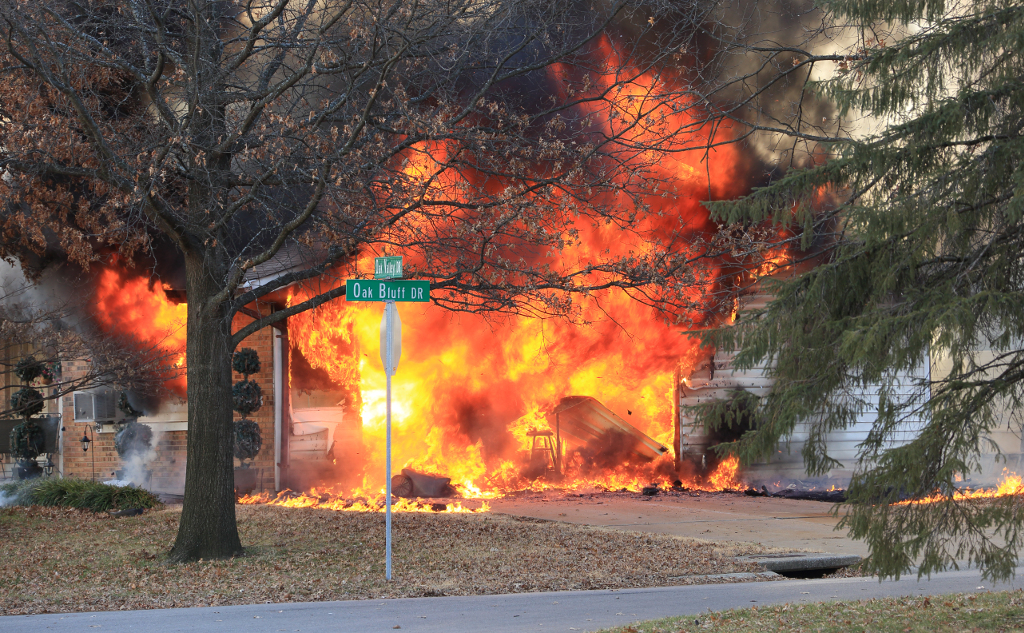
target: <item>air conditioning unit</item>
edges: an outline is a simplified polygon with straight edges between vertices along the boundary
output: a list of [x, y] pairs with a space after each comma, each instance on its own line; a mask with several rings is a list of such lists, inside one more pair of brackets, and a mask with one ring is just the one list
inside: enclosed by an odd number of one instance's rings
[[111, 390], [100, 390], [96, 391], [79, 391], [73, 392], [74, 412], [74, 422], [93, 422], [97, 423], [112, 422], [115, 418], [116, 413], [115, 402], [115, 392]]

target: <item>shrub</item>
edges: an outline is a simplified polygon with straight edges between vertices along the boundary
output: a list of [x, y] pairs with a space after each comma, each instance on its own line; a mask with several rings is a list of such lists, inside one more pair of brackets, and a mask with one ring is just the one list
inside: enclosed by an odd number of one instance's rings
[[235, 421], [234, 428], [235, 433], [234, 448], [234, 456], [242, 461], [255, 458], [262, 446], [262, 438], [260, 429], [258, 425], [255, 421], [246, 419]]
[[232, 387], [233, 409], [245, 416], [260, 409], [262, 405], [262, 391], [258, 383], [248, 380], [236, 382]]
[[41, 454], [45, 447], [45, 439], [43, 430], [31, 419], [26, 419], [26, 421], [14, 427], [10, 434], [10, 449], [13, 456], [20, 460], [32, 460]]
[[37, 390], [31, 387], [22, 387], [11, 396], [10, 402], [13, 410], [19, 415], [27, 418], [35, 415], [41, 412], [44, 407], [44, 399], [42, 394]]
[[261, 367], [261, 363], [257, 353], [254, 349], [248, 348], [244, 348], [234, 353], [232, 360], [232, 366], [235, 372], [243, 374], [247, 380], [249, 375], [258, 373]]
[[136, 418], [143, 415], [143, 411], [135, 409], [130, 403], [126, 392], [122, 391], [119, 396], [117, 405], [118, 409], [122, 411], [125, 416], [129, 418]]
[[44, 363], [31, 356], [22, 359], [15, 365], [14, 373], [27, 385], [37, 378], [46, 374], [51, 374]]
[[144, 453], [151, 448], [153, 434], [150, 426], [132, 420], [115, 434], [115, 438], [114, 443], [116, 451], [121, 458], [127, 458], [130, 454], [137, 453]]
[[262, 405], [262, 391], [258, 383], [249, 379], [249, 375], [256, 373], [260, 370], [260, 361], [257, 353], [254, 349], [245, 348], [235, 353], [232, 358], [232, 368], [246, 379], [235, 383], [232, 389], [233, 409], [242, 414], [243, 419], [234, 422], [234, 456], [242, 462], [242, 468], [248, 467], [246, 460], [253, 460], [262, 448], [262, 438], [260, 429], [256, 422], [245, 418], [249, 414], [260, 409]]
[[112, 486], [92, 481], [70, 478], [48, 478], [31, 480], [0, 486], [0, 492], [9, 497], [13, 497], [13, 504], [26, 506], [31, 505], [65, 507], [91, 510], [97, 512], [134, 508], [152, 508], [161, 505], [159, 499], [152, 493], [141, 488]]

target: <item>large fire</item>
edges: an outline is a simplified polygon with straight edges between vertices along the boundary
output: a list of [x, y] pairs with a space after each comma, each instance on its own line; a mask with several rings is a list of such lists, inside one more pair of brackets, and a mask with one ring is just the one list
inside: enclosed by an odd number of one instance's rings
[[[400, 304], [403, 332], [403, 356], [393, 383], [393, 463], [398, 467], [450, 477], [464, 495], [496, 494], [513, 489], [557, 487], [637, 490], [654, 481], [671, 481], [677, 477], [671, 450], [652, 461], [613, 446], [572, 451], [558, 445], [559, 472], [529, 473], [524, 465], [537, 455], [537, 434], [554, 433], [551, 411], [564, 396], [590, 396], [657, 443], [670, 448], [674, 442], [676, 376], [691, 369], [703, 353], [667, 316], [621, 292], [606, 292], [582, 301], [576, 323], [553, 319], [522, 317], [491, 318], [462, 313], [454, 314], [427, 304]], [[591, 261], [603, 253], [614, 258], [657, 246], [681, 250], [680, 236], [703, 234], [714, 230], [701, 200], [736, 196], [747, 187], [739, 148], [730, 145], [706, 152], [680, 152], [681, 147], [708, 143], [710, 132], [690, 111], [657, 97], [668, 77], [644, 75], [615, 87], [614, 75], [632, 72], [605, 38], [595, 52], [608, 63], [607, 75], [598, 79], [597, 91], [611, 90], [605, 101], [594, 101], [589, 114], [603, 125], [605, 136], [621, 135], [624, 147], [640, 146], [644, 136], [668, 139], [658, 152], [637, 152], [634, 158], [674, 195], [650, 195], [647, 202], [654, 211], [631, 234], [616, 226], [581, 222], [574, 227], [581, 239], [560, 254], [565, 261]], [[289, 341], [293, 351], [314, 369], [325, 372], [336, 385], [360, 395], [347, 401], [347, 414], [361, 417], [364, 466], [355, 480], [327, 483], [362, 492], [379, 491], [384, 486], [385, 376], [377, 354], [381, 305], [338, 301], [289, 319]], [[404, 166], [407, 177], [432, 183], [450, 197], [459, 177], [446, 171], [444, 147], [413, 148]], [[685, 481], [688, 487], [706, 489], [738, 488], [735, 462], [729, 460], [712, 473]], [[365, 253], [354, 267], [360, 276], [372, 276], [372, 253]], [[291, 304], [308, 298], [309, 292], [299, 288], [289, 298]], [[691, 291], [698, 296], [708, 288], [697, 283]], [[553, 67], [554, 76], [572, 71]], [[730, 130], [721, 127], [716, 133], [726, 137]]]
[[[403, 469], [446, 476], [462, 497], [487, 498], [514, 490], [546, 488], [632, 490], [681, 478], [691, 490], [739, 489], [736, 460], [726, 460], [712, 472], [677, 473], [672, 450], [677, 416], [677, 380], [706, 356], [677, 323], [680, 315], [666, 315], [618, 291], [606, 291], [581, 300], [575, 322], [531, 317], [492, 317], [448, 312], [430, 304], [400, 304], [404, 347], [393, 388], [393, 474]], [[557, 256], [564, 262], [584, 262], [606, 257], [622, 257], [656, 248], [685, 253], [688, 237], [705, 236], [716, 229], [700, 201], [738, 196], [750, 187], [744, 158], [738, 145], [708, 146], [732, 133], [727, 126], [703, 125], [698, 110], [660, 98], [667, 83], [678, 89], [683, 78], [639, 73], [630, 81], [615, 86], [616, 74], [633, 72], [606, 38], [596, 46], [595, 58], [607, 61], [607, 75], [597, 77], [591, 89], [608, 95], [585, 106], [603, 135], [621, 137], [622, 154], [643, 165], [645, 177], [661, 185], [645, 201], [651, 212], [628, 232], [616, 225], [581, 221], [571, 229], [579, 237]], [[338, 300], [287, 320], [292, 390], [312, 389], [296, 376], [296, 366], [326, 376], [339, 400], [316, 406], [344, 410], [345, 424], [361, 426], [361, 441], [335, 440], [329, 468], [321, 468], [319, 484], [333, 489], [299, 496], [251, 498], [284, 505], [374, 509], [376, 502], [352, 505], [351, 498], [374, 499], [384, 487], [385, 376], [377, 354], [381, 305]], [[143, 343], [183, 349], [184, 305], [171, 304], [163, 289], [107, 270], [100, 282], [101, 313], [117, 314], [118, 328], [136, 332]], [[644, 457], [614, 438], [586, 445], [561, 443], [553, 410], [567, 396], [592, 397], [627, 426], [664, 448], [658, 458]], [[427, 183], [457, 197], [461, 180], [472, 174], [452, 174], [444, 163], [444, 147], [410, 149], [403, 168], [407, 177]], [[372, 276], [372, 252], [365, 252], [353, 266], [360, 276]], [[690, 291], [698, 300], [716, 280], [713, 268]], [[550, 72], [557, 87], [574, 71], [556, 66]], [[310, 290], [295, 286], [287, 300], [293, 304], [310, 296]], [[659, 151], [630, 149], [650, 145], [645, 138], [658, 139]], [[530, 468], [539, 456], [556, 467]], [[684, 152], [684, 148], [704, 145], [704, 150]]]

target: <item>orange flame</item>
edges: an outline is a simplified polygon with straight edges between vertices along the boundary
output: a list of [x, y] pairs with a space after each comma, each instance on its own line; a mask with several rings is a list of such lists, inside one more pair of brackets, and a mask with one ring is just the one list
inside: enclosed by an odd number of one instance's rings
[[[262, 504], [294, 508], [314, 508], [338, 511], [365, 512], [383, 512], [385, 509], [384, 494], [379, 495], [372, 501], [364, 498], [348, 499], [329, 490], [324, 491], [313, 488], [307, 493], [296, 494], [287, 490], [273, 496], [266, 492], [253, 495], [244, 495], [238, 500], [238, 504], [249, 505]], [[479, 508], [471, 508], [463, 506], [462, 502], [426, 503], [400, 498], [393, 501], [391, 509], [395, 512], [410, 513], [414, 512], [427, 513], [467, 513], [486, 512], [490, 510], [489, 505], [484, 501]]]
[[735, 456], [731, 456], [719, 464], [718, 468], [708, 477], [711, 490], [732, 490], [740, 488], [742, 484], [737, 478], [739, 466], [739, 461]]
[[[671, 318], [622, 292], [602, 292], [581, 300], [575, 322], [526, 317], [488, 318], [472, 314], [446, 312], [428, 304], [402, 304], [403, 352], [393, 387], [393, 473], [405, 468], [450, 477], [466, 497], [487, 498], [515, 489], [548, 487], [638, 490], [652, 482], [677, 478], [670, 453], [650, 462], [624, 452], [612, 465], [597, 466], [575, 446], [554, 446], [563, 472], [527, 476], [523, 466], [537, 456], [530, 431], [552, 428], [548, 413], [565, 396], [593, 396], [625, 421], [663, 446], [672, 446], [675, 432], [675, 374], [696, 364], [700, 349]], [[585, 106], [598, 134], [620, 139], [621, 156], [638, 167], [617, 183], [623, 189], [654, 182], [645, 199], [649, 211], [629, 227], [580, 220], [563, 228], [574, 236], [560, 253], [549, 255], [553, 270], [608, 257], [626, 258], [661, 250], [686, 253], [688, 236], [706, 235], [716, 230], [701, 200], [738, 196], [748, 188], [743, 157], [736, 145], [709, 147], [733, 131], [726, 125], [705, 125], [695, 104], [664, 98], [686, 81], [668, 74], [636, 73], [605, 37], [594, 52], [596, 59], [608, 60], [608, 74], [596, 77], [588, 90], [611, 95]], [[373, 510], [378, 501], [352, 503], [347, 500], [384, 487], [385, 377], [377, 354], [381, 305], [335, 301], [288, 319], [290, 350], [344, 392], [357, 395], [344, 401], [346, 419], [360, 427], [362, 445], [343, 444], [335, 449], [335, 461], [354, 460], [356, 452], [364, 463], [356, 481], [323, 481], [346, 492], [246, 497], [243, 503]], [[172, 309], [184, 321], [184, 306], [172, 306], [160, 286], [125, 292], [126, 280], [105, 275], [100, 288], [108, 303], [120, 297], [121, 303], [98, 311], [114, 314], [128, 306], [139, 314], [131, 326], [145, 342], [184, 348], [184, 327], [162, 334], [157, 326]], [[407, 179], [422, 183], [426, 200], [459, 199], [474, 175], [453, 172], [445, 161], [446, 147], [416, 146], [409, 151], [401, 170]], [[736, 460], [726, 460], [709, 476], [683, 482], [690, 489], [717, 490], [740, 488]], [[696, 302], [708, 291], [719, 271], [711, 269], [687, 291]], [[372, 253], [364, 253], [353, 267], [362, 278], [372, 274]], [[291, 306], [325, 289], [298, 287], [287, 300]], [[553, 68], [557, 85], [560, 73], [571, 80], [572, 69]], [[632, 80], [615, 86], [619, 73], [634, 73]], [[416, 269], [415, 257], [406, 257], [406, 269]], [[401, 501], [406, 512], [422, 507]], [[599, 202], [615, 204], [614, 193]], [[405, 221], [419, 222], [413, 213]], [[108, 323], [123, 328], [123, 320]]]
[[1002, 473], [1001, 480], [996, 489], [981, 489], [973, 490], [969, 488], [957, 489], [950, 495], [937, 492], [927, 497], [902, 501], [895, 505], [912, 505], [941, 502], [951, 500], [955, 502], [997, 498], [1014, 495], [1024, 495], [1024, 478], [1004, 468]]
[[101, 271], [97, 281], [93, 314], [100, 327], [108, 334], [117, 337], [132, 336], [137, 346], [156, 349], [176, 358], [174, 365], [182, 370], [178, 377], [168, 382], [168, 387], [183, 397], [186, 389], [185, 358], [187, 307], [186, 303], [174, 303], [167, 295], [168, 285], [151, 283], [146, 277], [132, 276], [126, 271], [112, 267]]
[[[431, 307], [405, 303], [400, 309], [403, 325], [403, 349], [392, 392], [393, 448], [395, 472], [404, 467], [445, 476], [462, 485], [473, 481], [482, 491], [526, 486], [513, 467], [529, 448], [528, 430], [549, 427], [544, 413], [564, 395], [592, 395], [643, 432], [664, 445], [671, 446], [673, 439], [673, 376], [675, 365], [693, 345], [668, 326], [652, 323], [650, 309], [612, 298], [601, 305], [615, 320], [594, 316], [592, 325], [580, 329], [567, 323], [533, 319], [515, 319], [495, 333], [494, 324], [475, 316], [456, 317]], [[379, 305], [336, 302], [290, 319], [289, 342], [315, 368], [325, 370], [338, 385], [356, 386], [361, 394], [362, 434], [370, 464], [362, 488], [381, 488], [383, 481], [385, 414], [385, 375], [376, 353], [381, 309]], [[582, 485], [637, 489], [642, 486], [638, 465], [623, 464], [624, 473], [581, 479]], [[348, 327], [364, 351], [357, 362], [319, 342], [340, 336]]]
[[[670, 454], [649, 463], [626, 454], [615, 465], [596, 469], [589, 459], [560, 445], [563, 473], [545, 469], [542, 477], [524, 477], [523, 466], [533, 457], [554, 462], [551, 449], [535, 450], [531, 430], [551, 429], [547, 413], [565, 396], [592, 396], [656, 442], [668, 447], [674, 442], [676, 369], [696, 362], [698, 348], [670, 318], [622, 292], [603, 292], [581, 301], [576, 324], [539, 318], [511, 317], [498, 321], [471, 314], [453, 314], [425, 304], [402, 304], [403, 352], [393, 387], [393, 462], [398, 467], [443, 475], [479, 495], [524, 488], [581, 487], [636, 490], [653, 481], [672, 481], [676, 476]], [[685, 82], [681, 78], [634, 71], [606, 37], [594, 55], [609, 62], [607, 74], [594, 80], [589, 90], [610, 95], [585, 107], [605, 138], [618, 137], [623, 155], [662, 187], [645, 198], [651, 210], [627, 232], [618, 226], [581, 220], [571, 227], [575, 235], [552, 265], [645, 253], [656, 247], [685, 251], [685, 236], [709, 233], [715, 229], [701, 200], [739, 195], [747, 187], [740, 148], [730, 145], [699, 151], [683, 151], [732, 135], [730, 127], [703, 124], [699, 108], [663, 97]], [[292, 349], [341, 388], [361, 395], [346, 414], [360, 417], [366, 467], [357, 484], [323, 481], [356, 489], [381, 489], [384, 477], [385, 377], [377, 354], [381, 305], [338, 301], [289, 319], [289, 339]], [[405, 178], [423, 183], [426, 198], [457, 198], [472, 175], [448, 171], [445, 147], [416, 147], [409, 150], [402, 167]], [[693, 489], [718, 490], [738, 487], [736, 462], [727, 460], [711, 477], [685, 482]], [[361, 277], [371, 276], [373, 253], [365, 253], [353, 267]], [[573, 70], [558, 66], [551, 71], [558, 86], [571, 85]], [[312, 296], [314, 289], [297, 289], [289, 300], [290, 305]], [[698, 283], [688, 292], [699, 300], [710, 286]], [[405, 269], [417, 268], [416, 256], [406, 256]], [[636, 75], [630, 81], [615, 85], [625, 72]], [[710, 270], [706, 283], [713, 281], [716, 271]]]

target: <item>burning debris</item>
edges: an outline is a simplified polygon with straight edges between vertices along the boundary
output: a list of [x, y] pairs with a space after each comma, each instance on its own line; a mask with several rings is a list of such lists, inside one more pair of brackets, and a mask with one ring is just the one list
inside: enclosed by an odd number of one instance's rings
[[585, 453], [600, 467], [608, 467], [628, 459], [650, 462], [669, 452], [667, 448], [624, 420], [593, 397], [583, 396], [569, 396], [563, 398], [551, 413], [556, 419], [555, 425], [559, 434], [564, 433], [585, 446]]
[[399, 474], [392, 477], [392, 493], [396, 496], [406, 498], [433, 498], [458, 496], [458, 492], [451, 484], [451, 478], [421, 473], [405, 468]]
[[[901, 495], [897, 505], [923, 504], [950, 501], [958, 502], [993, 499], [1014, 495], [1024, 496], [1024, 478], [1004, 468], [998, 482], [988, 485], [973, 487], [962, 485], [944, 493], [938, 490], [933, 494], [919, 498], [913, 498], [905, 494]], [[834, 484], [799, 480], [789, 482], [781, 481], [768, 485], [752, 486], [743, 491], [746, 496], [781, 498], [839, 503], [846, 501], [846, 490], [838, 487]]]

